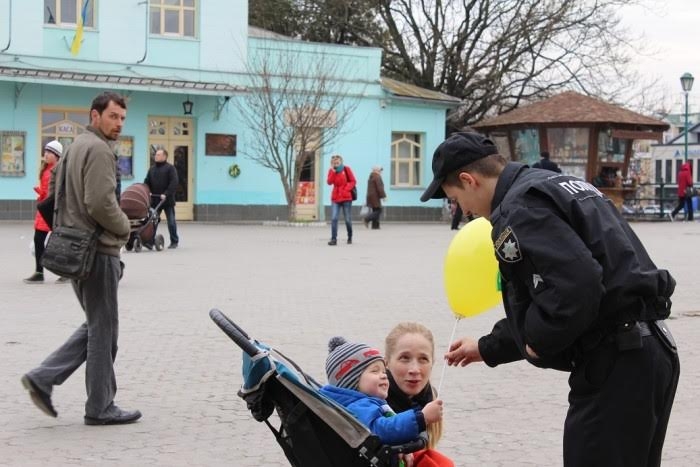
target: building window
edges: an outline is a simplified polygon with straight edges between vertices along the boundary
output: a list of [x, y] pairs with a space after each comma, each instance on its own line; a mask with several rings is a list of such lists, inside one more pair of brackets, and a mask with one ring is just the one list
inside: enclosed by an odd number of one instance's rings
[[172, 36], [195, 37], [195, 0], [151, 0], [150, 15], [150, 31], [152, 34]]
[[[64, 25], [73, 27], [77, 24], [82, 12], [83, 4], [84, 0], [44, 0], [44, 24], [60, 25]], [[89, 0], [87, 5], [86, 16], [84, 27], [90, 28], [94, 27], [94, 4], [96, 0]]]
[[[50, 110], [42, 109], [42, 113], [41, 118], [42, 122], [41, 129], [41, 148], [50, 141], [57, 140], [63, 145], [64, 152], [77, 136], [85, 132], [85, 129], [89, 123], [89, 110]], [[36, 154], [42, 154], [41, 150]]]
[[400, 187], [413, 187], [420, 186], [422, 142], [421, 134], [411, 133], [392, 133], [391, 158], [391, 186]]

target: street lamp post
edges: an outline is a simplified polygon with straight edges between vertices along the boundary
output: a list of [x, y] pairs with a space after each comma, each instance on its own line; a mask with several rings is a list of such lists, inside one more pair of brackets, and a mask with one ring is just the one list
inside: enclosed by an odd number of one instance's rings
[[684, 92], [685, 96], [685, 113], [684, 136], [684, 162], [687, 162], [688, 154], [688, 95], [692, 88], [694, 80], [694, 78], [691, 74], [686, 72], [682, 75], [680, 79], [682, 88]]

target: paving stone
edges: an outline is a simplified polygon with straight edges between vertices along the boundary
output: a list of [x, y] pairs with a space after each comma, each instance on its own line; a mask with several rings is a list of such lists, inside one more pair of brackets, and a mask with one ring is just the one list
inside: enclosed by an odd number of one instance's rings
[[[0, 362], [0, 465], [211, 466], [278, 466], [289, 465], [266, 425], [256, 422], [236, 394], [241, 384], [241, 351], [208, 319], [209, 308], [218, 307], [254, 337], [280, 349], [318, 379], [323, 381], [327, 339], [335, 334], [381, 346], [386, 333], [397, 321], [414, 320], [426, 323], [434, 332], [439, 356], [446, 350], [455, 322], [443, 293], [443, 260], [453, 234], [447, 224], [384, 224], [379, 232], [356, 227], [353, 245], [326, 246], [330, 228], [293, 228], [276, 225], [230, 225], [179, 223], [182, 241], [178, 250], [127, 252], [122, 256], [128, 267], [120, 288], [120, 339], [116, 370], [119, 389], [116, 400], [123, 408], [138, 408], [145, 414], [139, 423], [117, 427], [88, 427], [83, 425], [84, 373], [82, 367], [64, 385], [54, 388], [53, 400], [60, 417], [48, 418], [34, 407], [18, 379], [56, 348], [82, 321], [82, 314], [70, 286], [54, 284], [50, 272], [44, 285], [26, 285], [21, 282], [34, 268], [28, 246], [33, 234], [31, 223], [2, 222], [0, 228], [4, 264], [0, 271], [0, 344], [3, 356]], [[440, 448], [460, 465], [505, 466], [561, 466], [562, 430], [567, 408], [567, 373], [537, 369], [521, 361], [493, 369], [480, 365], [446, 369], [441, 391], [445, 404], [445, 433]], [[700, 411], [696, 396], [700, 381], [700, 288], [697, 284], [699, 223], [633, 223], [634, 228], [659, 266], [669, 268], [678, 281], [670, 326], [681, 349], [681, 378], [664, 449], [664, 466], [697, 466], [700, 444], [695, 438]], [[457, 335], [482, 336], [504, 314], [500, 307], [457, 323]], [[441, 375], [442, 362], [436, 362], [434, 381]]]

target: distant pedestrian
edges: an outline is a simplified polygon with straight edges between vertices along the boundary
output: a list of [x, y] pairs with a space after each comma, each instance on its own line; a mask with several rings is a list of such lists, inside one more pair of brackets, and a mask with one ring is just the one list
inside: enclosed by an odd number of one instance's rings
[[342, 209], [347, 231], [347, 243], [352, 245], [352, 237], [353, 233], [351, 219], [352, 195], [352, 189], [356, 187], [356, 179], [351, 169], [343, 163], [343, 158], [339, 155], [332, 155], [330, 165], [327, 177], [327, 184], [333, 186], [331, 197], [332, 204], [331, 235], [331, 239], [327, 244], [333, 246], [337, 245], [338, 218], [340, 210]]
[[175, 194], [179, 181], [176, 168], [171, 164], [167, 162], [168, 153], [166, 149], [161, 148], [157, 150], [154, 157], [155, 161], [154, 165], [150, 168], [144, 181], [149, 188], [153, 196], [151, 202], [154, 209], [163, 199], [164, 201], [157, 212], [158, 217], [165, 210], [170, 239], [170, 244], [168, 248], [173, 249], [177, 248], [179, 244], [175, 214]]
[[451, 224], [451, 230], [458, 230], [463, 216], [463, 212], [461, 208], [457, 202], [449, 200], [450, 205], [452, 217]]
[[[62, 154], [63, 150], [62, 144], [58, 141], [54, 140], [46, 144], [44, 148], [39, 178], [39, 185], [33, 188], [38, 195], [37, 202], [40, 202], [47, 198], [49, 193], [49, 184], [52, 171]], [[43, 267], [41, 263], [47, 237], [52, 227], [46, 221], [41, 214], [37, 210], [34, 223], [34, 240], [35, 272], [31, 276], [23, 280], [26, 284], [38, 284], [44, 282]]]
[[86, 362], [85, 383], [87, 396], [84, 421], [85, 425], [108, 425], [132, 423], [141, 417], [141, 412], [123, 410], [113, 402], [117, 389], [114, 366], [117, 350], [119, 322], [117, 297], [119, 281], [124, 270], [120, 258], [120, 250], [129, 238], [130, 222], [117, 202], [117, 159], [110, 145], [119, 138], [126, 115], [126, 103], [120, 95], [106, 91], [93, 100], [90, 111], [90, 123], [85, 132], [75, 138], [58, 164], [51, 179], [49, 192], [59, 190], [55, 182], [65, 176], [65, 190], [56, 198], [62, 208], [56, 211], [55, 224], [70, 226], [83, 230], [99, 231], [98, 226], [103, 229], [99, 235], [93, 265], [86, 280], [72, 280], [73, 289], [85, 314], [85, 321], [68, 339], [65, 343], [51, 354], [37, 367], [20, 378], [35, 405], [50, 417], [58, 416], [51, 399], [53, 387], [61, 384]]
[[548, 151], [541, 151], [541, 160], [533, 164], [532, 168], [538, 168], [548, 170], [559, 173], [561, 173], [561, 170], [558, 165], [554, 162], [550, 160], [550, 155]]
[[381, 175], [383, 168], [380, 166], [374, 166], [369, 176], [367, 188], [366, 203], [367, 207], [371, 209], [371, 212], [365, 216], [363, 220], [366, 228], [371, 222], [371, 228], [374, 230], [380, 229], [380, 221], [379, 221], [382, 211], [382, 200], [386, 198], [386, 194], [384, 188], [384, 184]]
[[678, 188], [677, 192], [678, 196], [678, 204], [669, 215], [672, 222], [680, 210], [684, 208], [687, 220], [692, 221], [694, 217], [693, 215], [692, 196], [693, 181], [692, 178], [692, 167], [690, 162], [684, 162], [681, 166], [677, 176], [677, 180]]

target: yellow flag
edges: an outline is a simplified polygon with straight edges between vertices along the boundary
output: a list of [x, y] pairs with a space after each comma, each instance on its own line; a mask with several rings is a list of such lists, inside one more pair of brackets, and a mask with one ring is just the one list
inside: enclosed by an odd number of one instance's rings
[[81, 46], [83, 37], [83, 33], [84, 25], [86, 21], [87, 12], [88, 8], [89, 0], [84, 0], [80, 18], [79, 18], [77, 27], [75, 35], [73, 41], [71, 45], [71, 54], [75, 56], [79, 53]]

